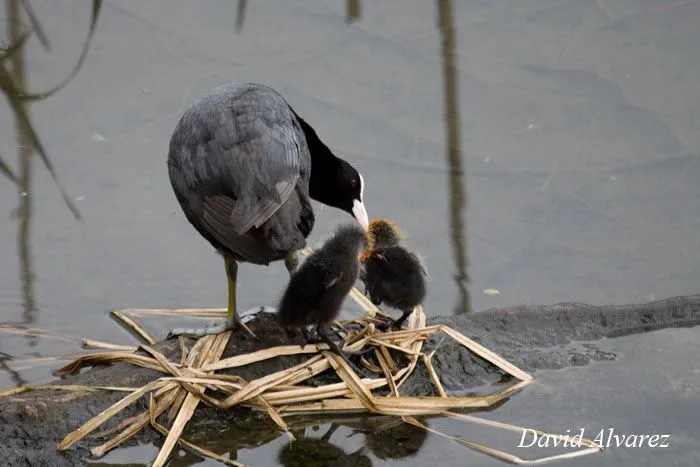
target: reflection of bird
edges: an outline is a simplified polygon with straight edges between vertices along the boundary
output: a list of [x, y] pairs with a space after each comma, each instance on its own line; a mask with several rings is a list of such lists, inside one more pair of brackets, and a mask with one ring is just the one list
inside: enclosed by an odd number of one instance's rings
[[337, 316], [343, 301], [358, 279], [360, 267], [359, 255], [367, 245], [367, 238], [364, 230], [354, 224], [339, 226], [333, 237], [323, 243], [322, 247], [313, 252], [292, 276], [281, 300], [278, 311], [280, 321], [287, 329], [300, 328], [305, 331], [306, 326], [314, 325], [319, 337], [330, 346], [333, 351], [342, 356], [338, 346], [329, 338], [330, 324]]
[[373, 464], [370, 458], [364, 454], [364, 449], [360, 449], [352, 453], [347, 453], [342, 449], [326, 440], [317, 438], [303, 438], [289, 443], [282, 448], [278, 455], [278, 461], [286, 467], [372, 467]]
[[[415, 455], [420, 449], [426, 440], [428, 433], [425, 429], [414, 426], [404, 422], [399, 418], [396, 424], [388, 428], [375, 431], [366, 434], [365, 444], [373, 454], [380, 459], [384, 460], [389, 459], [404, 459]], [[422, 422], [427, 425], [425, 421]]]
[[370, 223], [368, 233], [370, 240], [369, 247], [362, 256], [364, 267], [361, 277], [365, 285], [365, 291], [375, 305], [384, 304], [402, 311], [402, 316], [391, 324], [400, 327], [416, 306], [422, 303], [426, 294], [425, 278], [427, 274], [419, 257], [401, 245], [401, 233], [393, 223], [385, 219], [377, 219]]
[[236, 294], [237, 262], [242, 261], [262, 265], [284, 259], [290, 274], [298, 263], [296, 250], [303, 248], [314, 224], [314, 214], [309, 198], [351, 213], [366, 230], [368, 221], [363, 201], [363, 178], [350, 164], [335, 156], [319, 138], [313, 128], [296, 113], [279, 93], [264, 85], [232, 83], [213, 89], [184, 113], [171, 136], [168, 160], [170, 180], [178, 201], [187, 219], [202, 236], [209, 241], [224, 258], [228, 280], [228, 304], [227, 321], [223, 325], [195, 330], [173, 330], [170, 335], [187, 333], [198, 335], [215, 334], [240, 324], [252, 333], [239, 319], [236, 313]]
[[328, 431], [320, 438], [310, 438], [303, 435], [298, 437], [296, 441], [291, 442], [282, 448], [278, 455], [278, 461], [286, 467], [370, 467], [374, 464], [364, 453], [366, 449], [362, 448], [352, 453], [348, 454], [341, 448], [332, 444], [330, 441], [331, 435], [340, 427], [333, 423]]

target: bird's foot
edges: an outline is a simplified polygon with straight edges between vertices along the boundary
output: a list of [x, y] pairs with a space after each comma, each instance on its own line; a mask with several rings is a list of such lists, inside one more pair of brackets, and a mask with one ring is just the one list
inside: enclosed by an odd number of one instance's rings
[[239, 326], [243, 327], [243, 328], [253, 339], [258, 340], [260, 339], [256, 336], [256, 335], [246, 324], [239, 320], [236, 320], [236, 324]]
[[273, 307], [264, 305], [259, 305], [237, 314], [237, 315], [241, 321], [249, 321], [253, 319], [260, 313], [269, 313], [273, 314], [277, 313], [277, 309]]
[[376, 376], [368, 370], [354, 363], [349, 357], [353, 357], [360, 356], [368, 352], [373, 349], [367, 349], [359, 352], [353, 351], [341, 350], [336, 347], [335, 349], [331, 348], [331, 351], [342, 358], [352, 369], [354, 372], [362, 378], [372, 378]]
[[383, 332], [387, 332], [398, 331], [402, 330], [403, 320], [400, 323], [399, 320], [393, 320], [393, 321], [376, 325], [376, 329], [377, 329]]
[[400, 330], [400, 326], [398, 329], [396, 326], [396, 322], [397, 321], [393, 320], [392, 321], [379, 323], [375, 326], [377, 330], [384, 332], [388, 332], [392, 331], [392, 328], [397, 328], [397, 330]]
[[362, 368], [361, 368], [351, 361], [349, 357], [361, 355], [367, 352], [367, 350], [361, 352], [341, 350], [336, 343], [331, 340], [329, 335], [331, 332], [329, 326], [326, 324], [320, 324], [316, 329], [318, 334], [322, 341], [328, 344], [331, 351], [342, 358], [356, 373], [362, 377], [372, 377]]
[[[315, 345], [316, 344], [326, 343], [327, 341], [316, 331], [311, 331], [305, 327], [301, 327], [300, 330], [305, 340], [305, 344], [302, 345], [302, 348], [307, 344]], [[342, 342], [343, 338], [338, 330], [331, 330], [327, 332], [333, 335]]]
[[[328, 343], [328, 341], [323, 340], [323, 338], [316, 336], [306, 338], [306, 342], [301, 345], [302, 349], [307, 345], [314, 345], [319, 344]], [[364, 355], [372, 350], [372, 348], [368, 348], [361, 351], [352, 351], [343, 349], [341, 352], [349, 356], [360, 356]], [[345, 343], [341, 340], [336, 346], [340, 350], [339, 344]]]
[[369, 347], [362, 350], [356, 351], [352, 351], [343, 349], [342, 352], [349, 356], [354, 356], [358, 357], [363, 356], [374, 350], [374, 348], [373, 347]]
[[199, 338], [209, 335], [216, 335], [230, 330], [234, 330], [240, 326], [250, 334], [254, 339], [258, 340], [258, 338], [252, 330], [244, 323], [237, 318], [235, 320], [223, 322], [215, 325], [211, 325], [200, 328], [175, 328], [170, 330], [166, 338], [167, 340], [181, 335], [190, 337]]
[[224, 322], [216, 325], [209, 325], [199, 328], [175, 328], [170, 330], [165, 339], [171, 339], [180, 335], [195, 338], [200, 338], [209, 335], [215, 335], [234, 328], [237, 327], [235, 323]]
[[403, 324], [412, 312], [412, 310], [403, 314], [400, 318], [377, 324], [375, 326], [377, 329], [383, 332], [389, 332], [392, 328], [397, 330], [401, 330]]
[[374, 324], [376, 329], [382, 332], [389, 332], [391, 327], [395, 325], [395, 320], [394, 320], [387, 316], [382, 316], [378, 315], [374, 317]]
[[301, 331], [301, 332], [305, 340], [305, 344], [302, 344], [302, 349], [308, 344], [317, 344], [323, 342], [319, 336], [318, 335], [314, 336], [307, 328], [303, 327], [302, 326]]
[[[319, 335], [306, 330], [302, 332], [307, 340], [307, 343], [312, 344], [318, 344], [327, 342]], [[336, 331], [330, 331], [339, 342], [344, 342], [344, 340], [340, 334]]]
[[403, 324], [412, 313], [413, 312], [413, 308], [409, 309], [411, 310], [405, 310], [400, 318], [397, 319], [392, 321], [391, 326], [397, 329], [397, 330], [401, 330]]

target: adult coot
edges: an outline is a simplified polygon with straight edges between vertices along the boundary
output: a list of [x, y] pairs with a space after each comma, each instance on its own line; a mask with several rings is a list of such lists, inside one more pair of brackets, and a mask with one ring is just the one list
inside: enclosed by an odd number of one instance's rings
[[400, 231], [395, 224], [385, 219], [378, 219], [370, 222], [368, 234], [370, 240], [368, 248], [362, 256], [364, 268], [360, 277], [365, 284], [365, 292], [375, 305], [385, 304], [391, 307], [401, 310], [403, 314], [398, 320], [393, 320], [392, 325], [400, 328], [416, 306], [422, 303], [426, 294], [425, 278], [427, 274], [419, 257], [401, 244], [402, 238]]
[[336, 353], [343, 356], [341, 351], [329, 336], [331, 322], [336, 318], [344, 300], [358, 279], [360, 270], [360, 255], [363, 249], [367, 247], [366, 231], [353, 224], [340, 226], [332, 237], [325, 242], [322, 247], [313, 252], [292, 276], [279, 304], [278, 315], [281, 323], [288, 329], [300, 328], [303, 332], [308, 325], [315, 325], [317, 334]]
[[255, 335], [239, 320], [236, 310], [236, 282], [239, 261], [263, 265], [283, 259], [291, 275], [298, 263], [296, 251], [304, 247], [315, 221], [310, 199], [344, 210], [353, 216], [366, 231], [368, 219], [363, 200], [364, 179], [349, 163], [335, 156], [319, 138], [313, 128], [297, 114], [280, 94], [267, 86], [251, 83], [232, 83], [215, 88], [184, 112], [171, 137], [168, 156], [168, 171], [173, 190], [186, 217], [198, 232], [223, 256], [228, 280], [228, 300], [227, 321], [221, 325], [195, 329], [180, 329], [171, 331], [170, 336], [187, 333], [199, 336], [218, 333], [241, 324], [250, 334]]

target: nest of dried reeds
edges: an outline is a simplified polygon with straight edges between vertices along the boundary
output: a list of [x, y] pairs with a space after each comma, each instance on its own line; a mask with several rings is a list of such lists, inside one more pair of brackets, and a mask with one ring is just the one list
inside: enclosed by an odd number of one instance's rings
[[[175, 444], [230, 465], [242, 465], [189, 442], [180, 436], [200, 402], [224, 410], [238, 405], [266, 412], [277, 425], [293, 439], [284, 417], [304, 415], [334, 415], [350, 413], [366, 413], [399, 416], [407, 422], [430, 430], [412, 417], [422, 415], [440, 414], [517, 431], [523, 428], [454, 413], [450, 410], [469, 408], [487, 408], [520, 390], [532, 381], [532, 376], [450, 327], [442, 325], [426, 326], [426, 317], [421, 307], [416, 308], [408, 321], [407, 327], [397, 331], [381, 332], [373, 325], [381, 311], [356, 289], [350, 295], [369, 313], [365, 318], [339, 322], [342, 329], [354, 328], [344, 333], [344, 349], [351, 351], [370, 350], [360, 362], [374, 377], [360, 377], [344, 359], [330, 351], [327, 345], [283, 345], [221, 359], [231, 332], [201, 338], [189, 350], [180, 339], [182, 354], [178, 361], [172, 361], [150, 346], [156, 340], [131, 317], [149, 310], [123, 310], [113, 314], [148, 343], [126, 350], [114, 350], [81, 356], [60, 371], [69, 374], [84, 366], [105, 362], [122, 361], [159, 371], [165, 374], [140, 388], [100, 388], [131, 391], [128, 395], [65, 437], [58, 445], [58, 450], [65, 450], [91, 433], [125, 408], [143, 397], [148, 397], [148, 409], [101, 434], [118, 433], [107, 442], [90, 450], [93, 456], [100, 457], [149, 425], [164, 435], [166, 439], [153, 465], [164, 465]], [[493, 394], [482, 396], [450, 396], [444, 389], [431, 363], [435, 350], [426, 353], [422, 347], [427, 338], [441, 332], [511, 376], [518, 382]], [[217, 374], [220, 370], [236, 368], [276, 357], [304, 354], [309, 357], [301, 363], [251, 381], [236, 376]], [[416, 397], [401, 395], [401, 387], [418, 365], [424, 365], [435, 387], [435, 397]], [[449, 437], [473, 449], [516, 463], [532, 463], [516, 456], [459, 438]], [[570, 457], [597, 451], [599, 447], [584, 439], [585, 449], [565, 454]], [[318, 385], [318, 377], [311, 386], [308, 381], [330, 370], [338, 378], [324, 378], [328, 383]], [[158, 419], [165, 412], [172, 424], [168, 429]], [[221, 311], [199, 310], [196, 314], [213, 315]], [[169, 310], [150, 310], [154, 314], [168, 314]], [[536, 462], [562, 458], [557, 456], [541, 459]], [[182, 314], [184, 310], [174, 310], [169, 313]]]

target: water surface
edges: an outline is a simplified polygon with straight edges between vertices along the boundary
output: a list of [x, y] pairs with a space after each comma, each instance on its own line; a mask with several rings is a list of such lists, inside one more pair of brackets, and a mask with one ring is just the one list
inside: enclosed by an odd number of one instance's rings
[[[83, 69], [66, 89], [31, 108], [37, 129], [85, 220], [74, 221], [43, 167], [35, 171], [32, 247], [37, 311], [34, 326], [55, 332], [129, 344], [134, 340], [110, 320], [108, 311], [128, 307], [223, 306], [226, 290], [222, 262], [185, 220], [169, 186], [165, 165], [169, 136], [183, 110], [209, 88], [231, 80], [261, 82], [279, 89], [333, 149], [354, 163], [364, 174], [369, 215], [393, 217], [408, 234], [408, 241], [425, 259], [430, 275], [430, 291], [425, 308], [430, 317], [452, 313], [458, 298], [449, 232], [440, 46], [434, 2], [393, 0], [365, 6], [362, 21], [345, 25], [342, 1], [250, 1], [243, 34], [234, 34], [235, 2], [158, 0], [147, 2], [105, 2], [93, 46]], [[628, 303], [696, 292], [700, 270], [700, 94], [696, 80], [700, 69], [700, 6], [697, 1], [569, 0], [476, 1], [456, 2], [462, 144], [469, 199], [467, 212], [470, 290], [474, 310], [517, 304], [566, 302]], [[591, 424], [667, 429], [683, 440], [698, 439], [694, 420], [687, 416], [700, 410], [696, 391], [675, 390], [664, 369], [683, 381], [699, 369], [675, 356], [687, 353], [696, 329], [637, 336], [610, 343], [643, 362], [643, 352], [660, 352], [657, 366], [622, 360], [538, 375], [538, 381], [492, 416], [525, 424], [535, 419], [543, 429]], [[28, 52], [31, 88], [40, 90], [58, 82], [73, 66], [90, 19], [87, 1], [33, 1], [53, 44], [48, 54], [32, 39]], [[16, 189], [5, 180], [0, 185], [0, 244], [0, 321], [23, 323], [25, 313], [16, 252]], [[239, 308], [276, 303], [287, 276], [282, 265], [261, 268], [243, 265], [239, 275]], [[53, 355], [76, 350], [76, 346], [45, 339], [26, 340], [2, 335], [0, 351], [18, 358]], [[465, 449], [430, 435], [413, 462], [464, 465]], [[575, 462], [637, 466], [651, 454], [638, 450], [617, 450]], [[348, 215], [322, 207], [310, 243], [317, 245]], [[5, 105], [0, 111], [0, 153], [7, 158], [16, 152], [11, 114]], [[681, 465], [698, 452], [690, 440], [658, 455], [667, 465]], [[41, 369], [0, 376], [1, 387], [48, 378]], [[254, 465], [272, 465], [266, 447], [241, 456]], [[340, 432], [331, 439], [349, 453], [357, 447]], [[501, 290], [499, 297], [482, 294], [485, 287]], [[654, 415], [640, 423], [640, 406]], [[590, 397], [592, 387], [611, 396]], [[611, 402], [624, 393], [626, 404]]]

